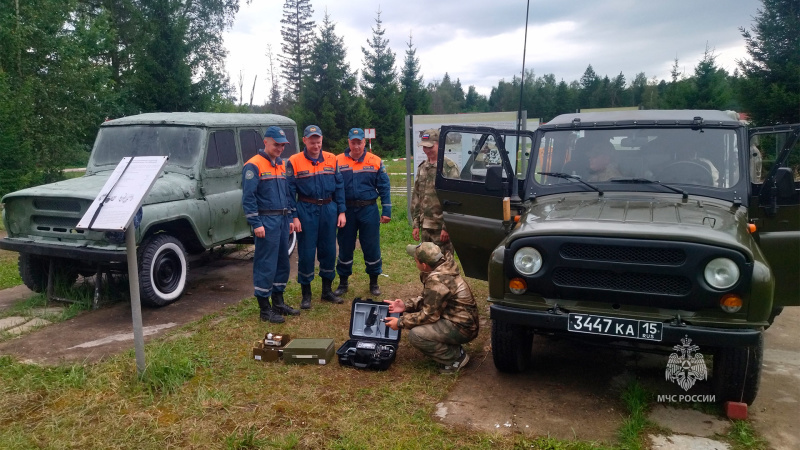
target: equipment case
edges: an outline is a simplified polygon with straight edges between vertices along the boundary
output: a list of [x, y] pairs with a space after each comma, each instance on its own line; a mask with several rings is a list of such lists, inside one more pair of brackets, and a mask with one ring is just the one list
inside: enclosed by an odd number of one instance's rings
[[370, 299], [363, 300], [357, 297], [353, 300], [351, 308], [350, 337], [336, 352], [340, 365], [364, 369], [385, 370], [394, 362], [401, 334], [400, 330], [391, 330], [382, 320], [387, 317], [400, 317], [399, 313], [390, 314], [388, 304]]
[[283, 347], [283, 358], [284, 363], [293, 364], [317, 364], [324, 365], [331, 361], [334, 356], [334, 340], [329, 338], [321, 339], [297, 339], [292, 340]]

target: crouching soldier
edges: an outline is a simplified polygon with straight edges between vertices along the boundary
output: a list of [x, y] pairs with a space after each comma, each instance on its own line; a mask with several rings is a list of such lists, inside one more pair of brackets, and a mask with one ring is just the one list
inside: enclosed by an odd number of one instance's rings
[[440, 374], [454, 374], [468, 363], [469, 357], [461, 345], [473, 340], [478, 335], [479, 321], [476, 303], [470, 288], [460, 275], [458, 267], [451, 254], [443, 254], [438, 246], [430, 242], [425, 242], [418, 245], [407, 245], [407, 252], [415, 259], [423, 286], [422, 296], [406, 301], [399, 299], [383, 301], [389, 304], [389, 313], [404, 313], [400, 318], [389, 317], [384, 320], [391, 329], [408, 329], [409, 343], [440, 364]]

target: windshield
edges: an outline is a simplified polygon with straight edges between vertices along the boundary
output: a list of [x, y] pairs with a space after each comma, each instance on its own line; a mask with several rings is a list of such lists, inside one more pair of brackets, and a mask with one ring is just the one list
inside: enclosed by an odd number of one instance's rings
[[[737, 138], [734, 130], [715, 128], [694, 129], [684, 128], [621, 128], [605, 130], [560, 130], [546, 131], [541, 136], [534, 177], [536, 183], [546, 185], [576, 183], [577, 179], [594, 184], [612, 183], [616, 180], [631, 179], [647, 180], [673, 184], [692, 185], [722, 189], [733, 187], [739, 180], [740, 175]], [[614, 183], [618, 186], [633, 186], [629, 184]]]
[[116, 165], [125, 156], [169, 156], [168, 164], [186, 167], [192, 167], [201, 151], [200, 143], [204, 135], [204, 129], [192, 127], [166, 126], [142, 125], [140, 126], [121, 126], [101, 127], [91, 157], [91, 163], [96, 166], [109, 165]]

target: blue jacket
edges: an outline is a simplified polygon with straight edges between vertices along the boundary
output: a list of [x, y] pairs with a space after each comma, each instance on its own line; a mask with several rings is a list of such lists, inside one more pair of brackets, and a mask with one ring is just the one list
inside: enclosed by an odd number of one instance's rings
[[348, 147], [343, 154], [337, 155], [338, 166], [343, 176], [345, 197], [347, 201], [360, 200], [375, 200], [380, 194], [382, 209], [382, 216], [391, 217], [391, 186], [388, 174], [380, 158], [375, 154], [365, 151], [361, 158], [355, 160], [350, 157], [350, 151]]
[[242, 175], [242, 203], [245, 216], [249, 224], [255, 228], [263, 225], [259, 217], [259, 210], [278, 210], [290, 208], [289, 190], [285, 173], [285, 166], [281, 158], [277, 157], [274, 162], [270, 161], [266, 153], [260, 151], [244, 164]]
[[336, 158], [332, 153], [321, 151], [318, 159], [314, 160], [309, 157], [306, 151], [292, 155], [286, 165], [286, 177], [288, 182], [291, 210], [296, 218], [296, 195], [300, 194], [315, 199], [325, 199], [330, 198], [337, 204], [337, 213], [343, 213], [346, 209], [342, 175], [338, 168]]

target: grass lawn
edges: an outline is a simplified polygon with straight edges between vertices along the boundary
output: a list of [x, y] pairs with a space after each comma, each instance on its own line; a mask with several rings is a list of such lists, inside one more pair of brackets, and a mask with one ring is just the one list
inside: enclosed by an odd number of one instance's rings
[[[362, 371], [339, 366], [336, 360], [325, 366], [257, 362], [251, 359], [251, 344], [269, 331], [298, 337], [333, 338], [337, 348], [348, 338], [350, 306], [313, 302], [313, 309], [278, 326], [259, 322], [257, 304], [252, 297], [174, 331], [146, 345], [147, 368], [143, 377], [137, 377], [133, 350], [92, 365], [67, 364], [56, 367], [40, 367], [0, 356], [0, 448], [128, 448], [135, 449], [202, 448], [252, 449], [257, 448], [408, 449], [503, 448], [574, 449], [603, 448], [598, 443], [556, 440], [546, 437], [507, 436], [444, 426], [432, 418], [437, 403], [445, 398], [459, 377], [439, 375], [435, 364], [425, 359], [402, 338], [397, 361], [385, 372]], [[395, 217], [381, 229], [385, 277], [380, 277], [384, 298], [408, 297], [419, 293], [418, 273], [403, 247], [411, 242], [404, 197], [393, 196]], [[651, 426], [642, 415], [650, 395], [634, 384], [623, 396], [631, 417], [620, 423], [620, 448], [643, 448], [643, 432]], [[367, 294], [368, 282], [361, 253], [357, 251], [348, 299]], [[483, 318], [488, 320], [487, 283], [469, 279]], [[466, 346], [471, 353], [480, 352], [489, 342], [490, 326], [484, 326], [478, 338]], [[299, 304], [300, 286], [290, 279], [286, 299], [293, 307]], [[318, 295], [320, 289], [318, 277], [312, 289]]]

